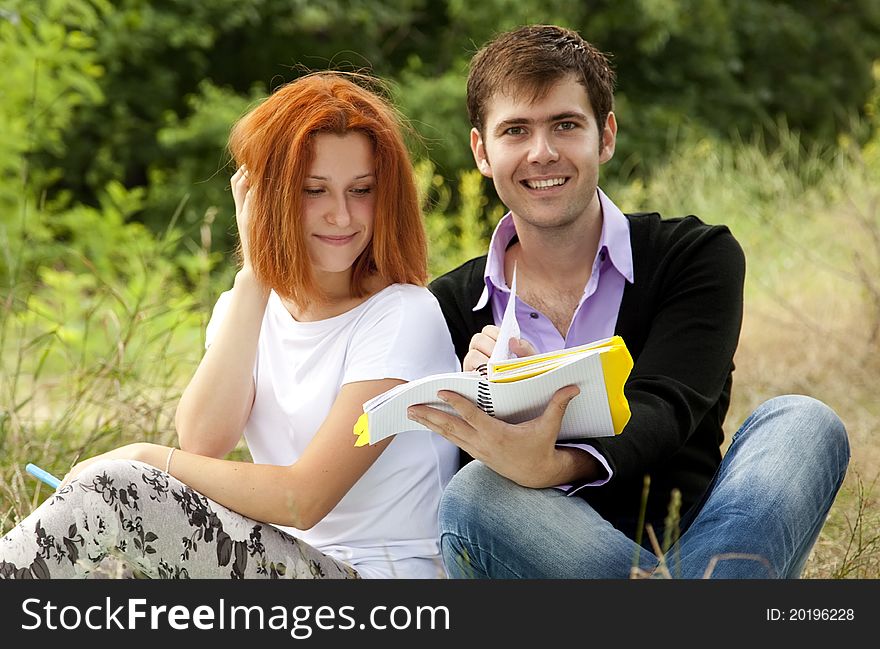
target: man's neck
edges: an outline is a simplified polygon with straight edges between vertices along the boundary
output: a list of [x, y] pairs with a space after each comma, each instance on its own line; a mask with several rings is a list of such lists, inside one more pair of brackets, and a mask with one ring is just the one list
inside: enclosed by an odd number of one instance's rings
[[536, 228], [521, 222], [513, 214], [518, 241], [506, 251], [504, 261], [504, 273], [509, 286], [512, 281], [515, 262], [520, 276], [528, 276], [532, 283], [562, 287], [578, 286], [582, 292], [590, 276], [602, 231], [602, 218], [600, 208], [594, 217], [565, 228]]
[[550, 319], [563, 337], [567, 335], [574, 313], [590, 277], [602, 230], [601, 208], [596, 217], [584, 223], [580, 221], [571, 228], [541, 229], [517, 224], [518, 241], [507, 249], [504, 259], [504, 271], [508, 286], [512, 283], [515, 264], [517, 273], [518, 296], [531, 306], [539, 310]]

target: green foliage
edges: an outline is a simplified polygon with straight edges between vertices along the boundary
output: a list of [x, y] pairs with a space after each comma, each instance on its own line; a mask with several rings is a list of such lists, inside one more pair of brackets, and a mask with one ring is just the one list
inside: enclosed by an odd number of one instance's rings
[[[72, 124], [67, 133], [68, 142], [89, 143], [88, 147], [70, 147], [61, 162], [65, 171], [59, 184], [87, 202], [111, 179], [122, 180], [127, 186], [147, 184], [150, 167], [173, 168], [176, 156], [162, 147], [156, 133], [169, 123], [169, 111], [183, 121], [198, 107], [186, 98], [204, 92], [203, 82], [245, 93], [258, 84], [265, 87], [295, 78], [294, 66], [300, 63], [317, 68], [349, 63], [355, 67], [370, 66], [372, 61], [385, 61], [388, 37], [403, 27], [421, 3], [416, 0], [399, 0], [378, 6], [372, 3], [332, 1], [318, 5], [302, 0], [220, 0], [210, 3], [188, 2], [151, 3], [144, 0], [122, 0], [113, 4], [101, 3], [100, 21], [87, 21], [79, 28], [91, 40], [93, 55], [105, 71], [101, 84], [107, 99]], [[90, 4], [84, 0], [56, 0], [58, 5]], [[195, 208], [200, 214], [209, 206], [205, 203]], [[380, 63], [375, 67], [390, 71]]]
[[429, 244], [429, 276], [433, 278], [475, 257], [485, 253], [493, 230], [502, 214], [501, 206], [490, 207], [483, 189], [484, 179], [476, 169], [460, 173], [456, 188], [459, 198], [457, 209], [452, 209], [450, 203], [452, 189], [442, 176], [436, 173], [431, 162], [424, 161], [416, 165], [416, 173], [422, 195], [426, 197], [425, 223]]
[[417, 155], [428, 159], [434, 163], [437, 172], [447, 179], [453, 179], [457, 172], [470, 169], [473, 165], [467, 137], [470, 130], [465, 101], [465, 84], [466, 76], [457, 70], [446, 71], [436, 78], [425, 77], [426, 64], [415, 54], [402, 72], [395, 98], [396, 103], [421, 137], [421, 146], [417, 148]]
[[[33, 159], [39, 154], [64, 155], [69, 148], [64, 136], [80, 112], [102, 100], [102, 91], [98, 81], [103, 73], [92, 50], [93, 43], [87, 35], [71, 26], [71, 22], [97, 20], [97, 13], [86, 2], [70, 3], [62, 9], [57, 2], [44, 5], [40, 16], [31, 13], [35, 3], [15, 3], [0, 19], [0, 66], [3, 70], [0, 100], [0, 198], [0, 285], [8, 285], [10, 276], [18, 271], [8, 242], [23, 240], [26, 230], [30, 230], [29, 212], [44, 190], [59, 180], [60, 172], [55, 166], [35, 164]], [[34, 235], [48, 234], [36, 227]]]
[[86, 457], [133, 440], [173, 443], [172, 418], [182, 383], [191, 374], [200, 353], [205, 311], [194, 295], [180, 284], [170, 266], [155, 258], [130, 260], [133, 267], [144, 261], [140, 269], [122, 280], [95, 272], [73, 272], [44, 266], [39, 273], [39, 287], [16, 286], [15, 298], [0, 304], [0, 363], [0, 457], [0, 528], [9, 529], [11, 516], [21, 518], [34, 506], [30, 496], [36, 486], [20, 474], [26, 462], [35, 462], [62, 476], [78, 457]]
[[874, 88], [866, 104], [865, 111], [867, 118], [873, 126], [873, 137], [869, 140], [864, 148], [865, 162], [871, 167], [875, 169], [880, 169], [880, 59], [873, 64], [873, 70]]
[[[2, 63], [9, 86], [0, 109], [11, 128], [1, 135], [0, 171], [21, 178], [22, 151], [29, 151], [29, 172], [53, 198], [68, 191], [71, 201], [95, 205], [110, 181], [148, 189], [142, 210], [134, 216], [159, 232], [181, 205], [180, 220], [193, 235], [211, 209], [217, 211], [213, 236], [227, 244], [228, 200], [220, 189], [225, 175], [225, 135], [232, 120], [254, 99], [300, 73], [298, 67], [367, 67], [398, 82], [398, 100], [425, 140], [427, 154], [442, 177], [455, 184], [460, 172], [471, 168], [463, 97], [467, 60], [480, 44], [500, 30], [531, 22], [553, 22], [577, 29], [612, 56], [619, 75], [617, 111], [621, 127], [617, 155], [608, 168], [611, 174], [646, 177], [662, 161], [670, 143], [686, 138], [772, 135], [780, 118], [807, 142], [831, 143], [861, 112], [872, 86], [871, 65], [880, 48], [880, 8], [874, 0], [793, 2], [698, 0], [600, 0], [576, 5], [562, 0], [496, 0], [480, 3], [416, 0], [332, 0], [318, 4], [304, 0], [220, 0], [210, 3], [85, 0], [17, 1], [0, 18]], [[0, 205], [9, 206], [19, 188], [1, 183]], [[48, 128], [30, 128], [27, 119], [39, 114]], [[460, 199], [454, 189], [450, 202], [454, 209]]]
[[[12, 0], [0, 10], [0, 360], [0, 532], [33, 508], [40, 488], [20, 473], [29, 460], [62, 474], [75, 457], [134, 440], [171, 441], [175, 401], [201, 354], [203, 327], [217, 294], [231, 284], [232, 212], [226, 139], [231, 125], [255, 101], [307, 68], [366, 67], [394, 81], [396, 100], [422, 136], [414, 148], [425, 211], [432, 277], [484, 252], [503, 209], [470, 158], [464, 93], [467, 59], [496, 31], [531, 22], [553, 22], [577, 29], [613, 57], [619, 80], [616, 110], [621, 128], [615, 158], [602, 172], [602, 185], [624, 210], [659, 210], [670, 216], [692, 211], [707, 221], [729, 224], [750, 259], [746, 303], [783, 323], [785, 343], [798, 326], [798, 358], [777, 360], [782, 344], [762, 346], [774, 352], [771, 369], [747, 373], [765, 353], [739, 358], [731, 423], [767, 394], [808, 390], [846, 413], [851, 438], [865, 446], [876, 425], [876, 390], [880, 339], [880, 63], [880, 6], [873, 0], [779, 2], [767, 0], [599, 0], [581, 4], [560, 0], [491, 0], [484, 2], [409, 0], [217, 0], [211, 3], [132, 0]], [[876, 542], [858, 548], [861, 576], [876, 576]], [[835, 314], [836, 322], [796, 306], [812, 300]], [[851, 550], [842, 550], [842, 563], [819, 574], [845, 576]], [[782, 372], [816, 350], [827, 350], [827, 358]], [[871, 522], [877, 516], [859, 498], [859, 515]], [[832, 529], [842, 529], [841, 514], [832, 512]]]
[[265, 94], [265, 90], [257, 84], [246, 97], [226, 88], [221, 88], [203, 80], [196, 93], [188, 96], [186, 102], [190, 111], [184, 119], [169, 110], [165, 116], [165, 125], [157, 132], [158, 144], [162, 155], [148, 167], [149, 197], [141, 219], [157, 231], [165, 228], [171, 219], [176, 218], [184, 230], [191, 235], [207, 221], [211, 236], [220, 250], [231, 251], [233, 247], [234, 208], [229, 189], [229, 177], [234, 173], [226, 147], [230, 128], [246, 111], [249, 106]]

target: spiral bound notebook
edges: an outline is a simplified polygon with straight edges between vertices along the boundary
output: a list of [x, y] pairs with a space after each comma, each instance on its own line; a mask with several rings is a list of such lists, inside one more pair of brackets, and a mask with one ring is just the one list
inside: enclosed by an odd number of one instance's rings
[[562, 440], [616, 435], [620, 433], [630, 417], [629, 406], [622, 390], [634, 363], [624, 342], [618, 335], [582, 346], [521, 358], [491, 360], [484, 370], [433, 375], [397, 386], [364, 404], [364, 413], [355, 425], [356, 446], [373, 444], [392, 435], [411, 430], [427, 430], [423, 426], [407, 418], [407, 410], [410, 405], [425, 404], [453, 414], [452, 408], [437, 398], [438, 390], [454, 391], [473, 401], [486, 413], [510, 423], [521, 423], [539, 416], [555, 392], [566, 385], [578, 385], [581, 393], [568, 404], [558, 439]]

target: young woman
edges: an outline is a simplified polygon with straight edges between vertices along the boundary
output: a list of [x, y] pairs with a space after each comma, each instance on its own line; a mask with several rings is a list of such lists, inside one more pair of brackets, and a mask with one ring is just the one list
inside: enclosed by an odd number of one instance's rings
[[[179, 403], [175, 419], [181, 449], [143, 443], [129, 445], [79, 463], [67, 475], [58, 491], [0, 541], [0, 577], [70, 577], [84, 575], [119, 558], [133, 573], [159, 577], [431, 578], [442, 576], [436, 519], [440, 495], [457, 464], [457, 449], [430, 431], [413, 432], [374, 446], [355, 448], [353, 428], [366, 400], [402, 382], [459, 368], [438, 302], [426, 290], [426, 245], [412, 170], [395, 110], [349, 75], [317, 72], [284, 86], [246, 116], [233, 128], [229, 148], [240, 167], [231, 180], [243, 262], [231, 289], [220, 296], [207, 329], [207, 351]], [[222, 460], [244, 434], [255, 464]]]

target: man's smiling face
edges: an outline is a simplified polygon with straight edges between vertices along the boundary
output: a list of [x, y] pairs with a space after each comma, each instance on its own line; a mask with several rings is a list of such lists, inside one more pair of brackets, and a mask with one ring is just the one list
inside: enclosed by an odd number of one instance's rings
[[495, 95], [487, 105], [484, 136], [475, 129], [471, 132], [471, 146], [479, 169], [484, 176], [492, 178], [499, 197], [521, 222], [537, 228], [557, 228], [585, 222], [600, 215], [597, 191], [599, 165], [610, 159], [614, 152], [616, 121], [611, 113], [600, 131], [597, 126], [586, 89], [570, 75], [550, 86], [535, 102], [506, 94]]

